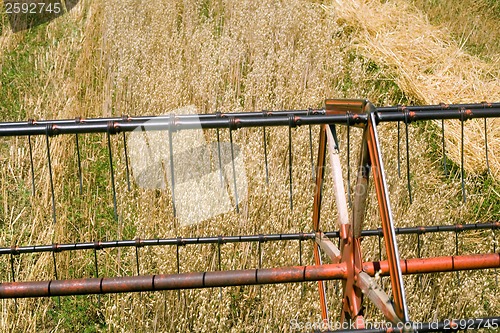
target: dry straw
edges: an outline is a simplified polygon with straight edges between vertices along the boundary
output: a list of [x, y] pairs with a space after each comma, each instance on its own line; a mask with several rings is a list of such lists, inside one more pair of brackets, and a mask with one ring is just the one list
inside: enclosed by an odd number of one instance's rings
[[[337, 0], [325, 9], [334, 11], [334, 14], [356, 29], [356, 50], [378, 64], [387, 66], [393, 74], [395, 81], [401, 89], [417, 103], [433, 104], [442, 103], [466, 103], [486, 101], [495, 102], [500, 100], [500, 63], [498, 59], [493, 63], [489, 63], [465, 52], [459, 43], [453, 40], [448, 32], [430, 24], [425, 15], [406, 1], [351, 1]], [[480, 174], [486, 169], [483, 121], [466, 122], [465, 131], [465, 166], [467, 171]], [[496, 178], [500, 175], [500, 133], [497, 129], [500, 124], [500, 119], [488, 120], [489, 155], [491, 171]], [[460, 123], [455, 121], [446, 123], [446, 137], [449, 156], [458, 164], [460, 160]]]

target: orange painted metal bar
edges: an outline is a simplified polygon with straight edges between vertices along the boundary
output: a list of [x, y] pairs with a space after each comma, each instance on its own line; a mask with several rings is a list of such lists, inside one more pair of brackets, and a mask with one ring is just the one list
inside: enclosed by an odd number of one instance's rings
[[[283, 267], [279, 268], [205, 272], [200, 272], [164, 275], [130, 276], [124, 277], [79, 279], [23, 282], [0, 283], [0, 298], [14, 298], [59, 296], [132, 292], [205, 288], [246, 285], [271, 284], [326, 280], [347, 279], [347, 268], [345, 263], [320, 265]], [[500, 253], [408, 259], [400, 261], [403, 274], [419, 274], [496, 268], [500, 268]], [[389, 275], [390, 270], [388, 261], [363, 263], [363, 269], [368, 275], [373, 276], [377, 273], [383, 276]]]
[[[446, 256], [427, 258], [417, 258], [402, 260], [400, 260], [400, 264], [401, 270], [403, 275], [416, 274], [421, 274], [443, 272], [448, 272], [466, 270], [471, 270], [495, 268], [500, 268], [500, 253], [495, 253], [491, 254], [482, 254], [455, 256]], [[363, 271], [372, 276], [374, 276], [377, 272], [382, 276], [386, 276], [390, 274], [390, 267], [388, 261], [382, 261], [378, 262], [365, 262], [363, 265]]]
[[[314, 199], [313, 210], [313, 228], [315, 232], [319, 231], [320, 214], [322, 197], [322, 187], [324, 176], [326, 157], [326, 145], [327, 141], [326, 134], [326, 125], [321, 125], [319, 143], [316, 173], [316, 182]], [[328, 320], [328, 311], [325, 286], [323, 281], [318, 281], [318, 285], [321, 311], [323, 320]], [[319, 246], [315, 241], [313, 246], [313, 250], [315, 265], [322, 265]]]
[[406, 302], [405, 293], [401, 269], [399, 262], [399, 254], [389, 198], [387, 186], [385, 178], [385, 173], [379, 145], [374, 112], [375, 108], [371, 103], [368, 106], [369, 117], [367, 127], [366, 136], [363, 140], [367, 141], [370, 158], [372, 164], [374, 183], [377, 195], [379, 211], [382, 222], [382, 227], [384, 235], [386, 250], [390, 271], [391, 282], [393, 293], [395, 311], [398, 317], [402, 319], [406, 322], [409, 321], [408, 310]]

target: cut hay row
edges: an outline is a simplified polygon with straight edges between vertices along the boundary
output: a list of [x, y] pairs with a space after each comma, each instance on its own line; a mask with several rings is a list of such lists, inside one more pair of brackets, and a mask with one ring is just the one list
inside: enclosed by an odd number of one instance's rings
[[[407, 1], [402, 0], [384, 1], [349, 1], [337, 0], [324, 9], [334, 11], [336, 16], [355, 29], [356, 38], [355, 45], [356, 51], [379, 64], [388, 67], [396, 83], [415, 103], [434, 104], [445, 103], [478, 102], [485, 101], [492, 102], [500, 100], [500, 63], [498, 58], [492, 63], [486, 62], [477, 56], [468, 54], [459, 43], [452, 39], [449, 32], [432, 25], [423, 13], [419, 11]], [[465, 124], [465, 167], [467, 171], [478, 174], [483, 173], [486, 168], [483, 121], [472, 121]], [[489, 153], [491, 173], [498, 179], [500, 173], [500, 131], [498, 131], [500, 120], [496, 119], [488, 122]], [[460, 165], [460, 135], [461, 131], [459, 122], [445, 122], [447, 147], [449, 156], [456, 164]]]

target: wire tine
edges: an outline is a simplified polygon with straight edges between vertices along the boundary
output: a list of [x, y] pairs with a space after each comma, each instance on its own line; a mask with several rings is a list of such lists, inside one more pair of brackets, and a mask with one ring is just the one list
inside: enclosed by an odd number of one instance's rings
[[[52, 251], [53, 264], [54, 268], [54, 275], [56, 280], [58, 280], [57, 263], [56, 265], [55, 251]], [[61, 299], [59, 295], [58, 298], [58, 306], [60, 309], [61, 305]]]
[[381, 236], [379, 232], [378, 237], [378, 243], [379, 261], [383, 260], [382, 259], [381, 246]]
[[[222, 236], [219, 236], [219, 240], [217, 244], [218, 256], [218, 271], [221, 271], [221, 248]], [[220, 287], [219, 290], [219, 298], [221, 302], [222, 300], [222, 287]]]
[[401, 166], [400, 141], [400, 121], [398, 121], [397, 124], [397, 163], [398, 177], [402, 178], [401, 177]]
[[178, 215], [176, 214], [175, 193], [175, 187], [174, 166], [173, 145], [173, 135], [175, 119], [175, 115], [170, 114], [169, 131], [169, 153], [170, 165], [171, 187], [172, 204], [173, 210], [173, 214], [174, 218]]
[[[93, 253], [94, 251], [94, 255], [95, 273], [95, 277], [98, 278], [99, 276], [98, 265], [97, 254], [97, 250], [95, 246], [94, 245]], [[98, 307], [102, 306], [101, 305], [101, 296], [99, 293], [98, 298]]]
[[447, 174], [447, 159], [446, 155], [445, 138], [445, 130], [444, 119], [441, 119], [442, 141], [442, 147], [443, 163], [444, 173]]
[[351, 192], [351, 179], [350, 158], [350, 132], [351, 128], [350, 123], [350, 113], [348, 110], [346, 114], [347, 135], [347, 165], [347, 189], [348, 201], [349, 207], [352, 207]]
[[140, 273], [139, 258], [139, 249], [137, 245], [135, 248], [136, 265], [137, 270], [137, 274], [139, 277]]
[[312, 127], [313, 126], [309, 125], [309, 140], [310, 156], [312, 175], [312, 179], [314, 182], [315, 178], [315, 169], [313, 153], [312, 136]]
[[53, 223], [55, 224], [56, 222], [56, 215], [55, 198], [53, 180], [52, 172], [51, 157], [50, 151], [49, 136], [49, 132], [51, 129], [51, 125], [47, 124], [46, 129], [46, 136], [45, 134], [46, 140], [47, 155], [48, 161], [49, 173], [49, 177], [51, 189], [52, 210]]
[[[303, 265], [302, 252], [303, 252], [302, 245], [302, 239], [299, 239], [299, 265], [301, 266]], [[305, 294], [305, 288], [304, 283], [301, 283], [302, 286], [301, 291], [301, 298], [303, 298]]]
[[410, 204], [412, 204], [413, 199], [412, 196], [411, 179], [410, 172], [410, 165], [409, 144], [409, 135], [408, 124], [409, 120], [408, 119], [408, 112], [404, 106], [403, 108], [404, 112], [405, 126], [405, 130], [406, 150], [406, 157], [407, 185], [409, 197]]
[[[496, 253], [496, 229], [493, 229], [493, 253]], [[498, 289], [498, 272], [496, 268], [495, 269], [495, 278], [496, 286]]]
[[[179, 237], [177, 242], [176, 249], [176, 260], [177, 270], [177, 274], [180, 274], [180, 262], [179, 245], [180, 241], [181, 243], [181, 238]], [[180, 290], [178, 290], [177, 295], [178, 301], [180, 301]]]
[[266, 128], [264, 125], [263, 130], [263, 144], [264, 148], [265, 166], [266, 184], [269, 184], [269, 179], [268, 164], [268, 160], [267, 145]]
[[289, 191], [290, 209], [293, 210], [293, 181], [292, 170], [293, 172], [292, 163], [293, 165], [292, 156], [292, 134], [291, 129], [293, 125], [294, 120], [294, 116], [289, 114], [288, 140], [289, 146], [288, 148], [289, 152]]
[[82, 195], [83, 191], [82, 171], [81, 162], [81, 158], [79, 146], [79, 138], [78, 134], [75, 134], [75, 138], [77, 157], [78, 170], [79, 184], [79, 194]]
[[[14, 258], [12, 253], [10, 254], [10, 258], [11, 274], [12, 282], [16, 282], [15, 277], [14, 262]], [[17, 298], [14, 299], [15, 309], [17, 313], [18, 307]]]
[[238, 214], [239, 212], [239, 202], [237, 189], [236, 174], [235, 162], [234, 159], [235, 159], [234, 154], [233, 140], [232, 131], [231, 127], [229, 131], [230, 135], [231, 157], [233, 173], [233, 179], [235, 195], [236, 211]]
[[110, 132], [111, 127], [112, 129], [112, 124], [110, 121], [108, 124], [107, 137], [107, 141], [109, 160], [109, 165], [111, 180], [113, 196], [113, 200], [114, 216], [115, 221], [118, 221], [117, 205], [116, 192], [114, 173], [113, 162], [111, 145]]
[[487, 171], [488, 176], [490, 173], [489, 157], [488, 150], [488, 144], [487, 125], [487, 118], [484, 118], [484, 130], [485, 148], [485, 152]]
[[216, 129], [217, 141], [218, 155], [219, 171], [219, 175], [221, 186], [222, 187], [224, 187], [223, 175], [222, 168], [221, 149], [220, 140], [220, 129], [218, 128]]
[[35, 193], [35, 184], [34, 165], [33, 159], [32, 146], [31, 137], [32, 136], [28, 135], [29, 149], [30, 161], [31, 169], [32, 187], [32, 194], [34, 197]]
[[[459, 253], [458, 248], [459, 243], [458, 236], [458, 232], [455, 228], [455, 254], [457, 257]], [[456, 273], [457, 281], [457, 283], [460, 284], [460, 276], [458, 270]]]
[[465, 176], [464, 165], [464, 116], [465, 110], [466, 109], [462, 108], [460, 117], [461, 123], [461, 185], [462, 191], [463, 203], [467, 202], [466, 201], [465, 180], [464, 181]]
[[127, 143], [126, 138], [126, 134], [124, 131], [123, 134], [124, 151], [125, 157], [126, 172], [127, 184], [127, 188], [129, 192], [131, 190], [130, 179], [129, 161], [128, 156]]
[[[420, 237], [420, 233], [417, 233], [417, 257], [420, 258], [421, 258], [421, 248]], [[418, 283], [422, 289], [422, 282], [421, 275], [417, 275], [417, 279]]]
[[15, 276], [14, 261], [14, 257], [12, 253], [10, 255], [11, 272], [11, 274], [12, 282], [16, 282]]

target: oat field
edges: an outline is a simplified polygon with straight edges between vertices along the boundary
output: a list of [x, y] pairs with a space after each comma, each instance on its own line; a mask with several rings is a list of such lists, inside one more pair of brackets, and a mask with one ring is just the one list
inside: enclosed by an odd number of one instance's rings
[[[486, 34], [484, 26], [494, 27], [500, 16], [498, 1], [464, 1], [475, 5], [458, 7], [455, 16], [472, 23], [465, 32], [436, 2], [402, 0], [306, 1], [208, 0], [184, 1], [83, 0], [67, 14], [31, 30], [13, 33], [3, 12], [0, 39], [0, 121], [130, 115], [161, 115], [189, 105], [201, 113], [251, 111], [322, 107], [326, 98], [367, 98], [377, 105], [500, 101], [499, 34]], [[133, 181], [128, 191], [122, 140], [112, 137], [118, 216], [115, 220], [105, 135], [93, 134], [80, 137], [83, 176], [80, 194], [74, 137], [56, 137], [49, 139], [55, 189], [57, 223], [53, 223], [45, 137], [32, 137], [36, 192], [32, 195], [28, 140], [24, 138], [0, 138], [0, 246], [82, 242], [86, 241], [299, 232], [311, 232], [313, 195], [308, 127], [293, 128], [293, 150], [294, 210], [288, 208], [288, 128], [268, 129], [269, 185], [265, 182], [262, 128], [235, 131], [234, 140], [242, 149], [249, 190], [239, 212], [231, 211], [190, 226], [179, 226], [173, 215], [169, 190], [145, 188]], [[320, 309], [316, 283], [163, 292], [0, 301], [0, 332], [293, 332], [290, 321], [310, 322], [320, 320]], [[434, 122], [409, 125], [411, 176], [415, 202], [409, 204], [405, 175], [397, 176], [396, 124], [380, 125], [380, 135], [396, 226], [460, 224], [500, 220], [500, 133], [497, 120], [488, 124], [491, 176], [485, 173], [484, 152], [480, 123], [467, 122], [465, 140], [468, 202], [461, 202], [459, 159], [459, 124], [447, 123], [447, 143], [451, 171], [445, 176], [441, 165], [440, 130]], [[500, 304], [494, 270], [446, 273], [404, 277], [412, 321], [500, 315]], [[97, 252], [99, 267], [96, 273], [93, 251], [0, 256], [0, 281], [12, 281], [12, 266], [16, 281], [53, 279], [55, 262], [59, 279], [137, 274], [135, 249], [113, 249]], [[262, 268], [313, 263], [312, 244], [304, 242], [301, 257], [298, 242], [262, 243]], [[183, 246], [179, 251], [181, 272], [217, 270], [218, 249], [214, 245]], [[176, 273], [176, 250], [172, 247], [141, 248], [139, 268], [141, 274]], [[221, 269], [257, 268], [260, 262], [257, 244], [226, 244], [221, 247]], [[500, 235], [488, 230], [460, 234], [459, 254], [491, 252]], [[455, 254], [455, 234], [422, 235], [422, 257]], [[321, 221], [324, 230], [335, 230], [336, 211], [331, 180], [326, 179]], [[341, 283], [329, 282], [326, 289], [333, 322], [340, 318]], [[416, 257], [415, 235], [398, 236], [401, 258]], [[366, 228], [380, 228], [375, 192], [370, 192]], [[378, 259], [378, 240], [366, 238], [362, 245], [365, 260]], [[339, 134], [342, 161], [346, 163], [346, 130], [340, 127]], [[353, 130], [350, 150], [355, 161], [361, 132]], [[381, 314], [367, 302], [366, 318], [382, 320]], [[202, 132], [209, 143], [217, 139], [213, 129]], [[318, 128], [313, 128], [313, 152], [317, 151]], [[389, 291], [389, 278], [382, 278], [379, 283]], [[221, 130], [221, 140], [229, 142], [229, 133]]]

